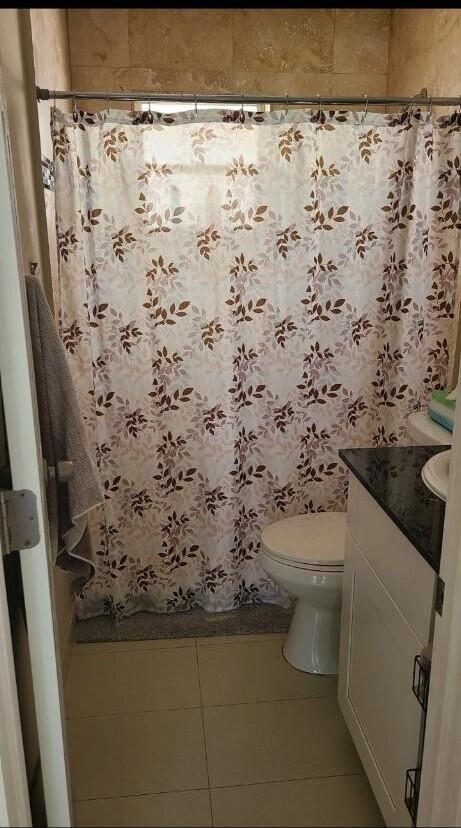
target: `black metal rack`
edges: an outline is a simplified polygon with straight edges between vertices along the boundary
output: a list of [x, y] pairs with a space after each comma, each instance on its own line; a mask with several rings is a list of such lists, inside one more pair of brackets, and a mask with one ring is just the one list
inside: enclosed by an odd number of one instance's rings
[[420, 787], [422, 760], [428, 702], [431, 664], [423, 655], [417, 655], [414, 660], [413, 669], [413, 673], [412, 690], [422, 708], [423, 712], [421, 734], [419, 749], [419, 760], [418, 767], [406, 770], [405, 791], [405, 803], [410, 814], [414, 826], [416, 826]]
[[427, 713], [430, 675], [430, 664], [423, 656], [417, 655], [414, 660], [413, 675], [413, 682], [412, 689], [422, 708], [425, 714]]
[[405, 803], [412, 819], [413, 824], [416, 825], [419, 795], [421, 771], [421, 767], [410, 769], [406, 773], [405, 796]]

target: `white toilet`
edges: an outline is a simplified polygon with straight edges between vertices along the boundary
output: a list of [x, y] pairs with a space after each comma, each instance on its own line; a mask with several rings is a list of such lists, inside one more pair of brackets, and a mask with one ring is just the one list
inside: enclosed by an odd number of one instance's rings
[[263, 530], [259, 555], [259, 562], [267, 574], [297, 600], [289, 631], [283, 646], [283, 652], [288, 662], [297, 669], [310, 673], [330, 675], [338, 673], [340, 621], [346, 523], [346, 513], [329, 512], [304, 514], [274, 522]]

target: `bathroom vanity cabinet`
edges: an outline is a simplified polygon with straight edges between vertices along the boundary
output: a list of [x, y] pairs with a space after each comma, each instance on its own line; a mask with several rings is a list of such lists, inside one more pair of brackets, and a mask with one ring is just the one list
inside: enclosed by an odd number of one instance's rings
[[[417, 767], [420, 762], [420, 745], [423, 711], [412, 689], [414, 659], [432, 639], [437, 574], [434, 568], [397, 525], [357, 476], [351, 474], [350, 478], [347, 513], [347, 526], [342, 606], [339, 681], [339, 703], [387, 826], [405, 826], [413, 824], [405, 802], [406, 771]], [[415, 501], [404, 503], [396, 491], [395, 500], [402, 520], [417, 521]], [[396, 478], [391, 475], [383, 478], [386, 503], [392, 503], [392, 486], [396, 487]], [[427, 492], [428, 502], [440, 517], [440, 507]], [[430, 544], [430, 532], [436, 531], [428, 523], [425, 541]], [[366, 450], [352, 450], [341, 454], [350, 455]], [[423, 525], [427, 518], [427, 511], [421, 518]]]

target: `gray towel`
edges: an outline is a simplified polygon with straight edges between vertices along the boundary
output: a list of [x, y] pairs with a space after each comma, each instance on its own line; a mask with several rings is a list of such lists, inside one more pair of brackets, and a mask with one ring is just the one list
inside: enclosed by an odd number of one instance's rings
[[26, 287], [42, 446], [44, 461], [48, 467], [56, 467], [58, 461], [67, 460], [73, 463], [73, 474], [67, 482], [61, 482], [56, 478], [49, 478], [47, 486], [47, 499], [51, 544], [53, 559], [59, 566], [74, 573], [77, 577], [72, 585], [75, 592], [79, 593], [94, 571], [93, 555], [87, 521], [88, 512], [105, 501], [97, 472], [88, 448], [84, 422], [81, 414], [66, 355], [40, 281], [35, 276], [25, 276]]

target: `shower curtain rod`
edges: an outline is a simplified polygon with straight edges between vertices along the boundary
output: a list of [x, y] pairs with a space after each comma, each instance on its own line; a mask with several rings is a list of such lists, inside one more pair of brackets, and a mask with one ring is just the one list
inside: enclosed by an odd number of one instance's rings
[[163, 93], [128, 92], [97, 92], [65, 91], [51, 90], [37, 86], [37, 97], [38, 101], [61, 100], [80, 100], [84, 99], [109, 101], [169, 102], [212, 103], [240, 103], [243, 107], [247, 104], [310, 104], [322, 107], [329, 104], [350, 105], [358, 104], [369, 105], [385, 105], [389, 104], [404, 105], [418, 104], [420, 106], [461, 106], [461, 95], [457, 97], [435, 97], [418, 95], [403, 97], [351, 96], [344, 97], [338, 96], [322, 96], [318, 95], [308, 96], [272, 95], [248, 94], [244, 93], [226, 94]]

